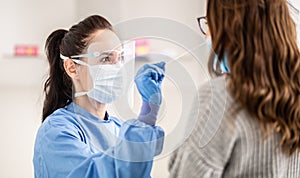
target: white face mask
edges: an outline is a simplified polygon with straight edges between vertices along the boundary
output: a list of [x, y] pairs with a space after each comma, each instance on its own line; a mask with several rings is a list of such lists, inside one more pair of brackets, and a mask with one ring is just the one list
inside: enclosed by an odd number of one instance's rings
[[[121, 64], [103, 65], [98, 65], [92, 66], [85, 63], [81, 61], [80, 64], [82, 64], [88, 66], [90, 73], [91, 76], [93, 80], [93, 87], [90, 91], [86, 92], [81, 92], [75, 93], [75, 97], [78, 97], [86, 94], [91, 98], [101, 103], [110, 103], [114, 101], [120, 97], [123, 93], [125, 86], [126, 77], [126, 73], [122, 65]], [[74, 62], [78, 62], [77, 60]]]
[[125, 84], [125, 79], [124, 81], [125, 74], [124, 69], [121, 65], [115, 64], [113, 65], [109, 65], [93, 66], [88, 69], [90, 69], [90, 73], [93, 79], [94, 84], [94, 88], [86, 94], [90, 97], [94, 99], [99, 102], [104, 103], [110, 103], [114, 101], [119, 98], [122, 94], [124, 90]]

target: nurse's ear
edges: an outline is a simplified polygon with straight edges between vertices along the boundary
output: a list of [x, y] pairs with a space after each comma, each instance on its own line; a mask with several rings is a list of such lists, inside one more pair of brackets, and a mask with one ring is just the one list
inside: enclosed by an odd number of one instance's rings
[[75, 62], [70, 59], [65, 59], [63, 65], [65, 70], [69, 77], [73, 79], [77, 79], [78, 78], [78, 74], [77, 69]]

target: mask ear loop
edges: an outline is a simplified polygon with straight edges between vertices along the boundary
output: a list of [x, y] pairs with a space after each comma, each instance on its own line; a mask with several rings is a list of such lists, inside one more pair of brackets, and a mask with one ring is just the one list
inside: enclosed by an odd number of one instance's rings
[[76, 92], [74, 95], [75, 98], [78, 97], [86, 95], [88, 92]]
[[[64, 60], [64, 61], [68, 59], [70, 59], [76, 63], [81, 65], [88, 66], [90, 65], [82, 61], [77, 59], [73, 59], [65, 56], [61, 54], [60, 53], [60, 58]], [[75, 98], [78, 97], [86, 95], [88, 92], [76, 92], [74, 95]]]
[[[84, 65], [85, 66], [90, 67], [90, 65], [80, 60], [76, 59], [71, 59], [71, 60], [80, 65]], [[86, 95], [88, 92], [76, 92], [74, 95], [75, 98], [78, 97]]]

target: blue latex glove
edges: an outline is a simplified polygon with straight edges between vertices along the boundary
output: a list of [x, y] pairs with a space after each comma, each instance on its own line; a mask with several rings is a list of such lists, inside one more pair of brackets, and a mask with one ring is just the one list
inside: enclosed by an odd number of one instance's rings
[[165, 74], [165, 62], [158, 62], [160, 63], [150, 64], [146, 64], [139, 69], [136, 75], [135, 80], [136, 85], [138, 90], [141, 95], [144, 102], [148, 102], [151, 104], [160, 105], [162, 101], [162, 99], [161, 84], [164, 78]]

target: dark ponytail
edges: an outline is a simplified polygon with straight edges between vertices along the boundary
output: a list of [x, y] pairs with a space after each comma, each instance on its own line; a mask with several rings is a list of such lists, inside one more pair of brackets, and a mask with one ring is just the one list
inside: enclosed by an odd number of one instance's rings
[[45, 98], [43, 110], [42, 123], [45, 119], [45, 118], [58, 108], [63, 107], [72, 101], [72, 82], [70, 78], [66, 73], [63, 66], [63, 61], [60, 57], [60, 45], [65, 35], [68, 31], [66, 30], [56, 30], [49, 36], [46, 42], [45, 48], [50, 68], [49, 77], [46, 81], [44, 86]]
[[45, 98], [42, 117], [42, 122], [52, 113], [59, 108], [65, 107], [67, 105], [72, 102], [72, 96], [73, 84], [71, 78], [67, 74], [64, 69], [63, 65], [63, 61], [60, 57], [60, 53], [61, 54], [68, 57], [79, 54], [86, 48], [87, 42], [88, 37], [97, 30], [106, 29], [112, 30], [111, 24], [104, 18], [98, 15], [92, 15], [75, 25], [71, 27], [69, 31], [60, 29], [61, 30], [57, 30], [50, 34], [46, 41], [45, 48], [47, 58], [50, 66], [49, 77], [46, 81], [44, 86]]

